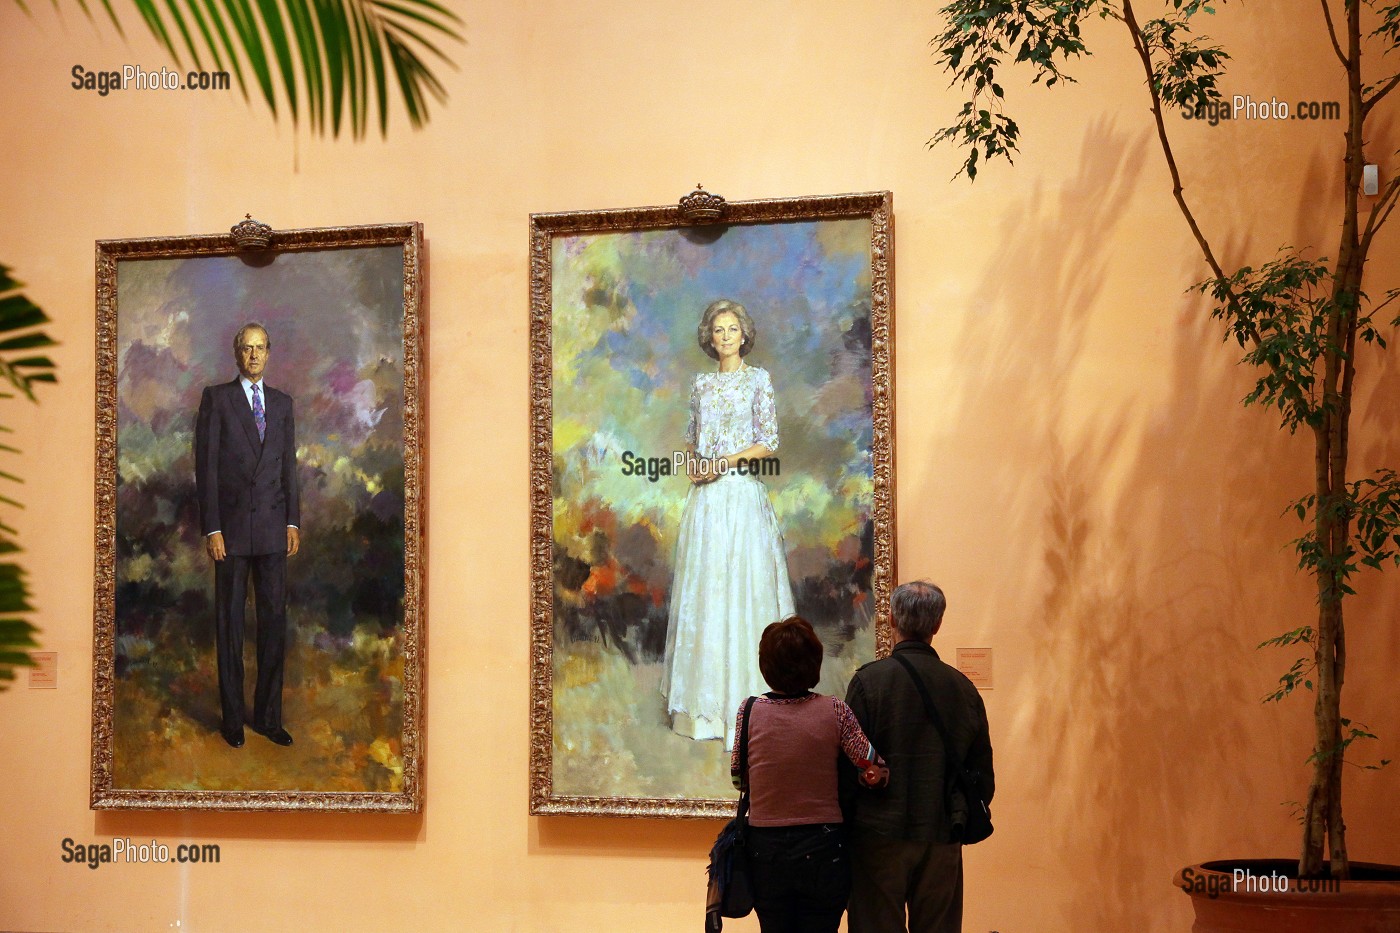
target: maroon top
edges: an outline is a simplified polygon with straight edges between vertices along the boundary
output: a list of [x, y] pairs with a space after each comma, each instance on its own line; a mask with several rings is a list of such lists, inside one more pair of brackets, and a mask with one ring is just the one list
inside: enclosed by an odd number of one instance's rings
[[[842, 822], [837, 789], [837, 763], [842, 752], [860, 769], [884, 764], [862, 731], [849, 707], [839, 698], [816, 694], [793, 698], [759, 697], [753, 706], [749, 728], [748, 761], [750, 792], [749, 824], [756, 826], [786, 826]], [[743, 729], [743, 709], [741, 705], [736, 720], [736, 738], [731, 757], [731, 773], [736, 786], [740, 786], [738, 748]]]

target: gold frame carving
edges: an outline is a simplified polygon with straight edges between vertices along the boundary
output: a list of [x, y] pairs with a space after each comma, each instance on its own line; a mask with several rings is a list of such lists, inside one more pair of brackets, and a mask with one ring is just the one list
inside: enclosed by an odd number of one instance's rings
[[[272, 231], [270, 246], [252, 254], [236, 242], [234, 233], [96, 241], [96, 321], [95, 592], [90, 807], [103, 810], [282, 810], [419, 812], [424, 796], [426, 605], [426, 530], [424, 312], [424, 258], [421, 222]], [[403, 247], [403, 380], [404, 545], [402, 789], [393, 791], [341, 792], [286, 790], [182, 790], [114, 788], [115, 610], [118, 360], [117, 329], [117, 263], [126, 260], [243, 256], [395, 245]]]
[[[562, 795], [553, 790], [554, 734], [553, 713], [554, 621], [552, 319], [552, 243], [560, 235], [697, 227], [678, 205], [532, 214], [530, 236], [530, 491], [531, 611], [529, 813], [536, 816], [557, 814], [668, 818], [732, 817], [734, 799]], [[893, 233], [892, 192], [879, 192], [726, 202], [721, 223], [705, 222], [704, 228], [814, 220], [868, 218], [871, 225], [872, 431], [874, 558], [871, 586], [877, 656], [887, 655], [892, 645], [888, 603], [896, 570], [895, 555]]]

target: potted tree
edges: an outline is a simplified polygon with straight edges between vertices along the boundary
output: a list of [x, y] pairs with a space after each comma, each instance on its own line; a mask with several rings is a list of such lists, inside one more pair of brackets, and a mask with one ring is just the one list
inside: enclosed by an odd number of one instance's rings
[[[1357, 571], [1400, 562], [1400, 478], [1393, 469], [1379, 468], [1358, 477], [1350, 460], [1350, 425], [1361, 349], [1385, 347], [1384, 333], [1400, 322], [1380, 315], [1400, 296], [1400, 288], [1366, 290], [1367, 255], [1400, 201], [1400, 164], [1389, 164], [1384, 184], [1367, 172], [1366, 133], [1400, 84], [1400, 75], [1382, 70], [1383, 56], [1400, 46], [1400, 3], [1380, 0], [1321, 0], [1316, 20], [1334, 52], [1346, 98], [1334, 104], [1344, 127], [1339, 153], [1345, 178], [1338, 196], [1340, 238], [1333, 259], [1287, 248], [1261, 264], [1226, 270], [1186, 198], [1167, 126], [1167, 113], [1215, 121], [1240, 102], [1225, 101], [1218, 84], [1230, 55], [1195, 29], [1221, 0], [1160, 0], [1141, 15], [1132, 0], [955, 0], [942, 9], [947, 26], [932, 42], [937, 57], [969, 97], [952, 125], [940, 130], [929, 144], [951, 143], [967, 153], [959, 172], [975, 180], [979, 165], [996, 156], [1012, 160], [1020, 129], [1007, 112], [999, 73], [1006, 62], [1028, 65], [1035, 82], [1051, 86], [1070, 79], [1061, 69], [1070, 58], [1089, 54], [1080, 27], [1091, 18], [1119, 23], [1139, 62], [1158, 142], [1172, 180], [1172, 195], [1210, 273], [1197, 287], [1259, 376], [1245, 403], [1274, 408], [1288, 431], [1311, 434], [1314, 453], [1310, 490], [1290, 506], [1307, 528], [1295, 543], [1299, 566], [1315, 581], [1316, 620], [1263, 643], [1305, 652], [1281, 678], [1270, 700], [1281, 700], [1300, 687], [1313, 693], [1314, 743], [1307, 761], [1312, 774], [1302, 806], [1302, 841], [1297, 862], [1193, 866], [1180, 871], [1175, 882], [1197, 898], [1197, 931], [1253, 929], [1238, 918], [1239, 870], [1257, 878], [1253, 898], [1269, 911], [1259, 930], [1347, 930], [1334, 911], [1345, 898], [1334, 889], [1358, 892], [1358, 915], [1370, 922], [1390, 910], [1388, 925], [1363, 928], [1400, 930], [1400, 884], [1377, 881], [1378, 868], [1349, 861], [1342, 804], [1342, 770], [1349, 748], [1372, 734], [1343, 716], [1341, 700], [1347, 660], [1344, 606]], [[1273, 118], [1287, 117], [1287, 104], [1270, 103]]]

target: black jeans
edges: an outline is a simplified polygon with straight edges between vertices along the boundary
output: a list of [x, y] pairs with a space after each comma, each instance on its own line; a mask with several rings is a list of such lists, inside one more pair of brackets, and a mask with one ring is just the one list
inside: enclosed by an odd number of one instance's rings
[[762, 933], [836, 933], [850, 893], [850, 869], [844, 829], [841, 824], [810, 824], [790, 827], [750, 827], [749, 846], [755, 905]]

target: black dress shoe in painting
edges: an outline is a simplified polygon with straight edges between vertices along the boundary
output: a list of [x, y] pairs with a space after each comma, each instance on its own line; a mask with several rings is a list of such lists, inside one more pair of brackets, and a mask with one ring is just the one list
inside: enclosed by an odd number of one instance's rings
[[254, 727], [254, 731], [265, 737], [270, 741], [280, 746], [289, 746], [293, 744], [292, 736], [284, 729], [280, 727], [266, 730]]
[[243, 746], [245, 741], [243, 729], [240, 727], [235, 730], [225, 729], [221, 728], [220, 732], [227, 744], [234, 748], [239, 748]]

